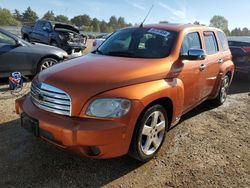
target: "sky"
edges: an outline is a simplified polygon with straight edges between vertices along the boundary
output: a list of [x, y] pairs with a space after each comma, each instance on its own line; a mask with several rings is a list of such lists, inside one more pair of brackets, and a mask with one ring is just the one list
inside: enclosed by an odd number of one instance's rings
[[71, 18], [77, 15], [86, 14], [93, 18], [95, 17], [102, 20], [108, 21], [112, 15], [124, 17], [126, 21], [133, 24], [136, 23], [141, 23], [151, 6], [154, 5], [153, 9], [145, 23], [157, 23], [160, 21], [167, 21], [175, 23], [192, 23], [196, 20], [203, 24], [209, 25], [210, 19], [215, 15], [223, 15], [228, 21], [230, 30], [236, 27], [246, 27], [250, 28], [250, 19], [246, 19], [250, 17], [250, 0], [196, 0], [0, 0], [0, 8], [7, 8], [13, 12], [16, 9], [23, 11], [29, 6], [38, 13], [39, 17], [42, 17], [44, 13], [52, 9], [56, 15], [61, 14], [65, 15]]

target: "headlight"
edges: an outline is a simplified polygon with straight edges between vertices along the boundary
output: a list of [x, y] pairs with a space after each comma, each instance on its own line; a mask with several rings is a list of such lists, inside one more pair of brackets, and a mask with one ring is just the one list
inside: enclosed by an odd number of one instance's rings
[[116, 118], [119, 117], [126, 115], [129, 111], [131, 106], [131, 101], [127, 99], [119, 98], [105, 98], [101, 99], [97, 99], [92, 102], [89, 106], [87, 110], [87, 115], [91, 116], [100, 117]]

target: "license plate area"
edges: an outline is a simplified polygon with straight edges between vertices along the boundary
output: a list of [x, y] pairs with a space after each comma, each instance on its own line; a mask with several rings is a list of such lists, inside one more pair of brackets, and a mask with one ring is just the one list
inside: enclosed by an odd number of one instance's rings
[[29, 132], [33, 134], [37, 137], [39, 137], [40, 133], [39, 128], [39, 124], [38, 120], [32, 118], [27, 115], [28, 114], [22, 113], [21, 116], [21, 126], [27, 130]]

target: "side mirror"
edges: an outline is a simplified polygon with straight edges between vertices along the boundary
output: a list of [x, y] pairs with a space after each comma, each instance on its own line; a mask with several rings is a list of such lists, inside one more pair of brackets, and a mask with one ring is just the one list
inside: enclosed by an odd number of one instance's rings
[[187, 55], [182, 56], [182, 59], [191, 60], [204, 60], [206, 57], [205, 51], [201, 49], [191, 49], [189, 50]]

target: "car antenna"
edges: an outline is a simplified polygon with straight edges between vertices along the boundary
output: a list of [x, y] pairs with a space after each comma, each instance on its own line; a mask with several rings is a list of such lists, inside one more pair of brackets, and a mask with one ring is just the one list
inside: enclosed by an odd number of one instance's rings
[[143, 21], [140, 25], [139, 28], [142, 28], [144, 23], [152, 10], [154, 6], [153, 3], [147, 14]]

